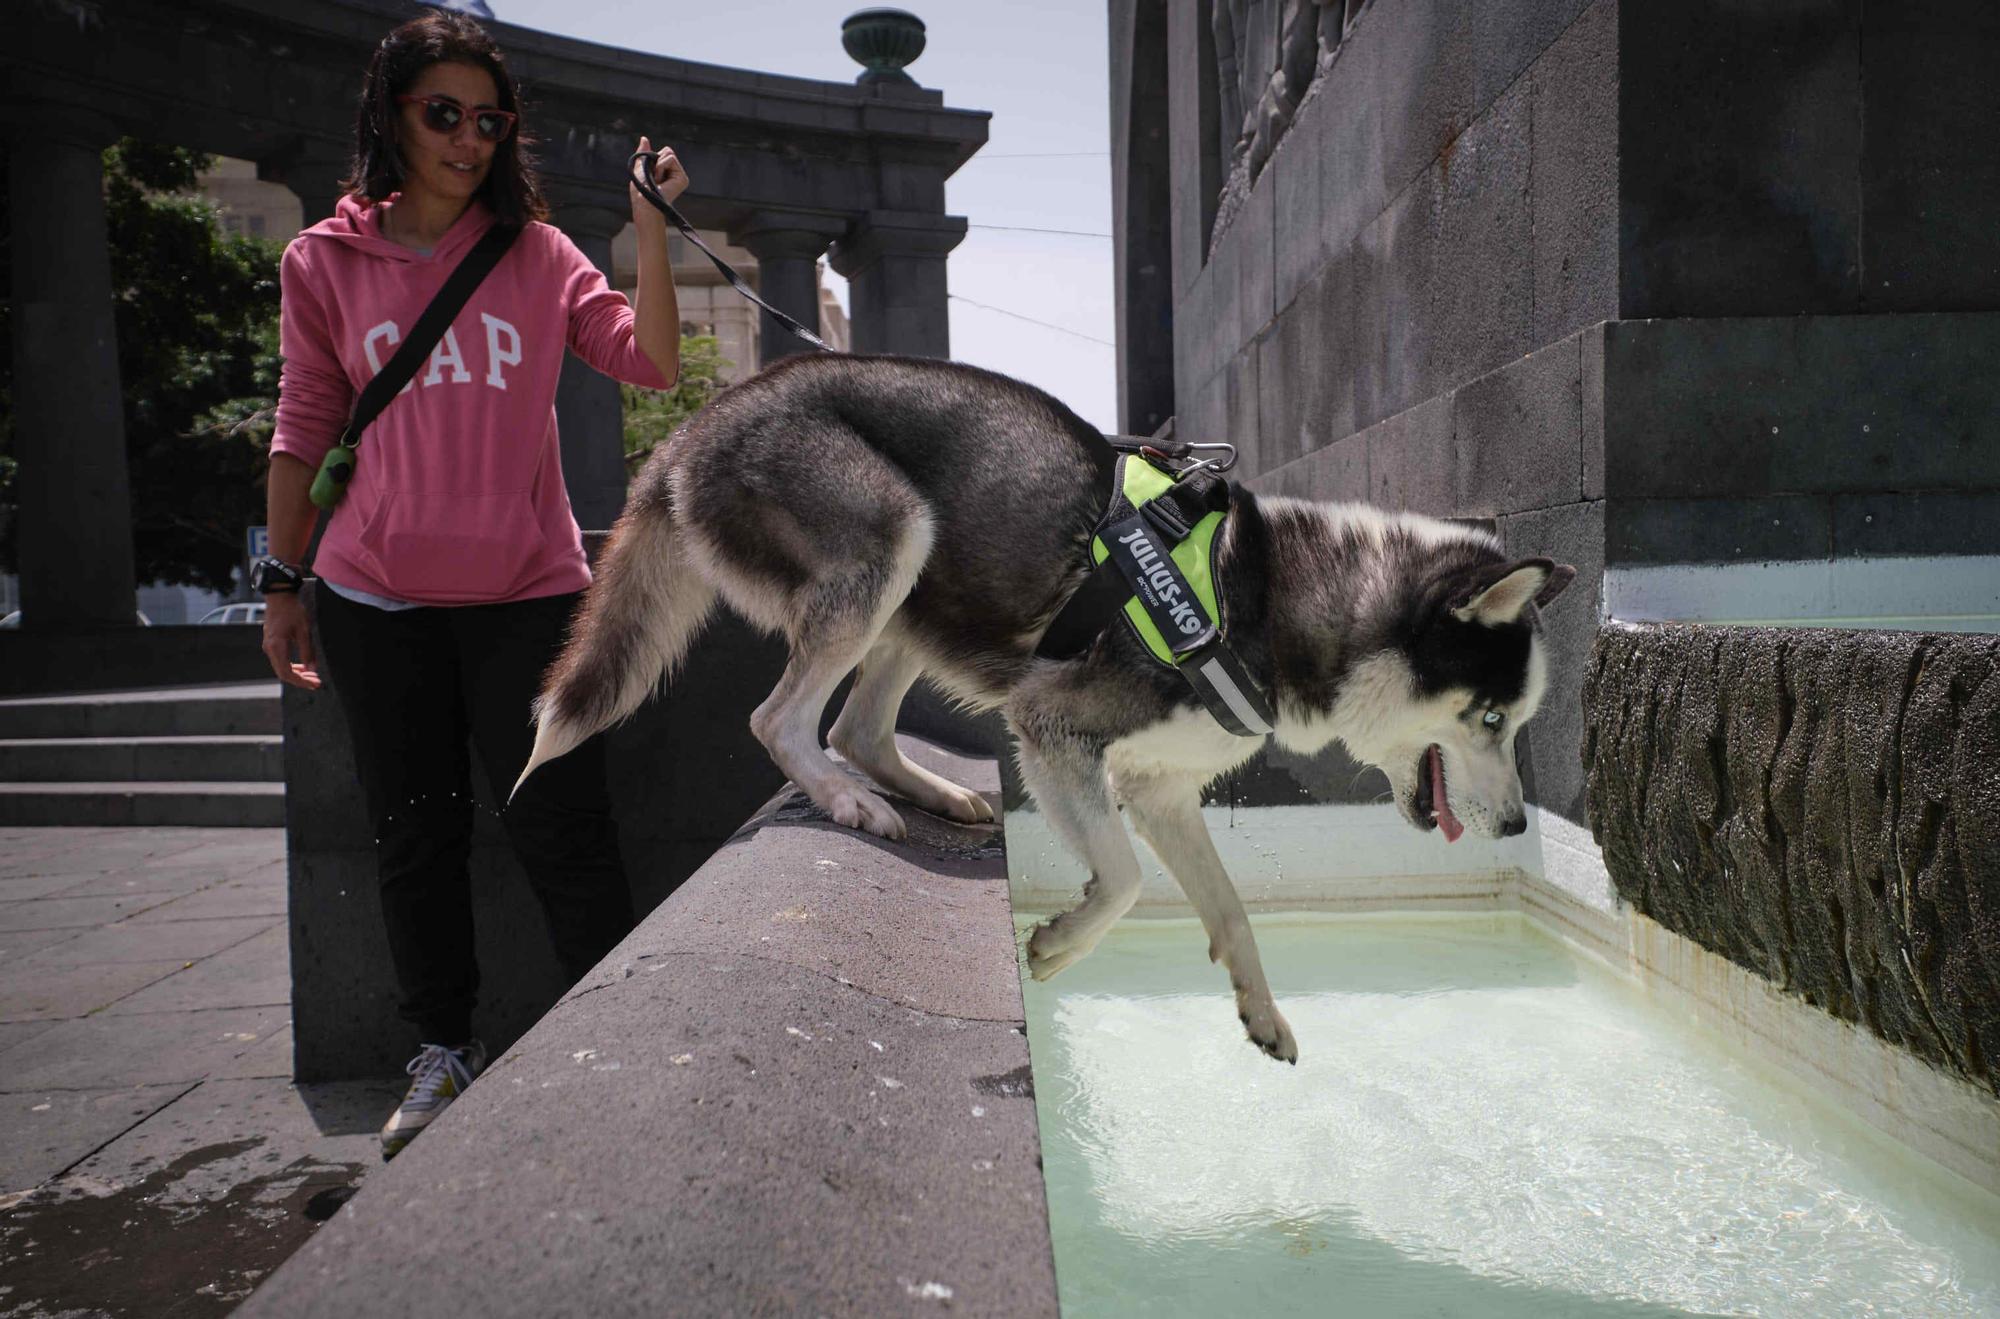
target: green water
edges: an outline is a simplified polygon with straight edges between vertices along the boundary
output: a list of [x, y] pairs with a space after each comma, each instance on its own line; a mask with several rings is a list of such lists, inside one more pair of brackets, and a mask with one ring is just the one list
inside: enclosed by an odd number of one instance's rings
[[1301, 1047], [1296, 1069], [1266, 1060], [1243, 1039], [1223, 972], [1206, 961], [1206, 938], [1192, 921], [1126, 921], [1089, 957], [1047, 984], [1025, 984], [1059, 1290], [1065, 1319], [1134, 1315], [1500, 1316], [1785, 1315], [2000, 1315], [2000, 1201], [1907, 1152], [1827, 1105], [1793, 1091], [1517, 917], [1385, 919], [1299, 916], [1255, 921], [1267, 971]]

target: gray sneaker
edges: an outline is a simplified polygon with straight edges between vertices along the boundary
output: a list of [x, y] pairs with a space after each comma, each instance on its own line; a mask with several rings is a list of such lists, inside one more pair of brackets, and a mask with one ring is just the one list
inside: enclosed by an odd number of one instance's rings
[[392, 1158], [425, 1128], [482, 1072], [488, 1059], [483, 1044], [476, 1040], [454, 1048], [436, 1044], [422, 1044], [420, 1053], [407, 1064], [406, 1070], [414, 1079], [404, 1100], [380, 1133], [384, 1160]]

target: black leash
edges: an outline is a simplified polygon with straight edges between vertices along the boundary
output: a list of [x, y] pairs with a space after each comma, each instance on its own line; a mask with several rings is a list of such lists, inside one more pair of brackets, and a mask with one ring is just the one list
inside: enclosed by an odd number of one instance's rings
[[[754, 292], [740, 274], [708, 247], [689, 223], [660, 193], [652, 177], [653, 165], [658, 157], [658, 152], [634, 152], [627, 162], [631, 183], [647, 201], [666, 216], [695, 247], [705, 254], [735, 290], [769, 314], [786, 330], [817, 349], [830, 352], [835, 351], [816, 334], [789, 315], [766, 302]], [[640, 162], [644, 162], [644, 168], [633, 169]]]
[[[1116, 494], [1117, 453], [1136, 456], [1173, 475], [1176, 484], [1133, 516], [1133, 525], [1145, 522], [1169, 549], [1184, 539], [1207, 512], [1227, 510], [1230, 495], [1221, 474], [1234, 466], [1237, 456], [1234, 445], [1194, 443], [1126, 436], [1104, 436], [1105, 448], [1095, 453], [1100, 503], [1110, 503]], [[1270, 710], [1212, 624], [1183, 653], [1182, 671], [1218, 720], [1237, 735], [1254, 736], [1269, 732]], [[1092, 571], [1050, 624], [1036, 652], [1045, 658], [1067, 659], [1083, 652], [1135, 596], [1133, 581], [1115, 553]], [[695, 229], [660, 193], [652, 175], [658, 152], [636, 151], [627, 159], [630, 184], [702, 252], [737, 292], [769, 314], [781, 327], [820, 351], [836, 352], [813, 332], [757, 295], [737, 272], [704, 243]], [[1160, 570], [1179, 577], [1169, 559]], [[1197, 457], [1201, 451], [1217, 451], [1214, 457]], [[1151, 608], [1150, 597], [1140, 592], [1137, 596]]]

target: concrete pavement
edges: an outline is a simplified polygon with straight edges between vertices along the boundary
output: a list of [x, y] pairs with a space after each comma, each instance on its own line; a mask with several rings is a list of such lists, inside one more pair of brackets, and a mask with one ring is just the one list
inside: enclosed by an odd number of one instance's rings
[[374, 1134], [402, 1092], [393, 1079], [293, 1087], [283, 830], [267, 828], [0, 828], [0, 1313], [13, 1316], [223, 1315], [311, 1235], [380, 1161]]

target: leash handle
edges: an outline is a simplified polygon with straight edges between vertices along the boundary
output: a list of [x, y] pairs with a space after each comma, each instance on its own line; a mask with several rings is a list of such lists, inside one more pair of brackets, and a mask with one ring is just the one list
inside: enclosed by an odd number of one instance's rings
[[664, 214], [679, 230], [685, 238], [704, 254], [737, 292], [772, 316], [782, 328], [821, 351], [835, 351], [816, 334], [789, 315], [766, 302], [753, 291], [742, 276], [708, 247], [689, 223], [660, 193], [652, 177], [653, 164], [659, 153], [640, 151], [628, 158], [628, 171], [631, 183], [649, 203]]

